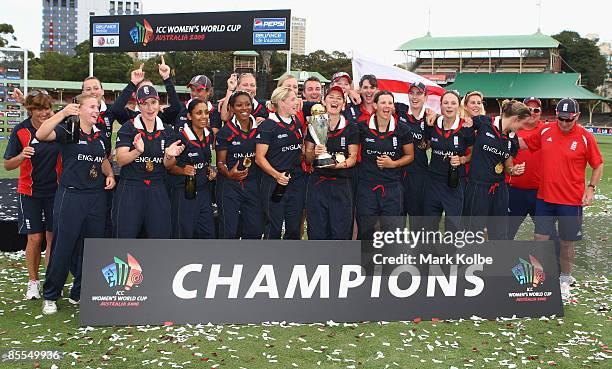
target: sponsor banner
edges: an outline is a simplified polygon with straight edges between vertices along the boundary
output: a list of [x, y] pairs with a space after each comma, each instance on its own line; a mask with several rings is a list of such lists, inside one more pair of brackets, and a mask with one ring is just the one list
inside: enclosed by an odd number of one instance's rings
[[254, 11], [219, 12], [209, 13], [153, 14], [90, 17], [90, 47], [93, 52], [135, 52], [158, 51], [235, 50], [290, 50], [290, 10], [259, 10]]
[[119, 33], [119, 23], [93, 23], [93, 34], [96, 35], [118, 35]]
[[612, 135], [612, 127], [592, 127], [586, 126], [585, 129], [595, 135]]
[[563, 315], [559, 286], [557, 263], [552, 242], [526, 242], [502, 241], [468, 244], [460, 248], [452, 245], [425, 252], [419, 247], [408, 246], [394, 259], [374, 255], [372, 259], [376, 265], [394, 265], [393, 273], [368, 275], [361, 264], [361, 246], [359, 241], [169, 240], [87, 239], [85, 243], [80, 318], [80, 325], [122, 325], [214, 323], [255, 323], [268, 321], [307, 322], [327, 322], [385, 321], [440, 318], [445, 319], [469, 318], [475, 315], [486, 318], [519, 316]]
[[253, 35], [253, 45], [282, 45], [286, 43], [286, 32], [254, 32]]
[[116, 36], [93, 36], [93, 41], [97, 48], [98, 47], [111, 47], [115, 48], [120, 46], [119, 44], [120, 40], [118, 35], [114, 35]]

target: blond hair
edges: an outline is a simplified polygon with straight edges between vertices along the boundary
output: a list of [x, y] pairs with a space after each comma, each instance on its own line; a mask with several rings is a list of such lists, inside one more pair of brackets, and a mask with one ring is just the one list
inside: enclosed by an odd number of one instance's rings
[[297, 79], [296, 77], [290, 74], [285, 74], [279, 78], [277, 85], [277, 87], [281, 87], [284, 83], [286, 81], [290, 79]]
[[83, 104], [84, 101], [90, 98], [96, 99], [97, 100], [95, 96], [90, 94], [79, 94], [74, 98], [77, 104]]
[[[471, 91], [466, 94], [461, 100], [460, 105], [461, 106], [460, 113], [460, 117], [463, 119], [467, 117], [471, 117], [467, 109], [467, 104], [470, 97], [475, 96], [479, 96], [482, 102], [484, 103], [484, 97], [482, 93], [478, 91]], [[478, 115], [485, 115], [486, 113], [484, 106], [484, 104], [482, 104], [479, 112]]]
[[270, 100], [276, 111], [278, 111], [280, 101], [286, 100], [292, 93], [295, 94], [295, 93], [291, 88], [287, 87], [277, 87], [272, 93]]
[[531, 116], [531, 112], [527, 106], [523, 103], [516, 100], [509, 100], [507, 99], [502, 102], [501, 109], [502, 115], [508, 118], [513, 116], [517, 116], [519, 120], [525, 119]]

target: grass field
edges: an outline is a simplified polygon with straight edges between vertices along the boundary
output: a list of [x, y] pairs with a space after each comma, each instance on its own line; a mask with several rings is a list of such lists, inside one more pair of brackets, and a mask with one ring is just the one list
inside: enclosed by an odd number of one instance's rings
[[[59, 350], [68, 353], [63, 360], [36, 363], [31, 360], [18, 363], [0, 362], [0, 368], [95, 368], [282, 368], [546, 368], [611, 368], [612, 316], [609, 309], [612, 296], [610, 243], [609, 239], [612, 202], [612, 169], [604, 173], [595, 205], [585, 210], [585, 240], [578, 245], [576, 272], [579, 284], [570, 303], [565, 305], [564, 318], [545, 317], [538, 319], [499, 319], [495, 321], [470, 320], [425, 322], [367, 322], [356, 324], [338, 324], [334, 323], [302, 325], [276, 323], [252, 325], [201, 325], [195, 326], [78, 328], [78, 309], [63, 299], [58, 302], [59, 313], [52, 317], [41, 316], [41, 301], [23, 301], [24, 285], [27, 275], [22, 254], [0, 254], [0, 350], [7, 348]], [[597, 137], [605, 159], [608, 163], [612, 160], [612, 137]], [[531, 226], [528, 221], [521, 233], [522, 238], [531, 238]]]

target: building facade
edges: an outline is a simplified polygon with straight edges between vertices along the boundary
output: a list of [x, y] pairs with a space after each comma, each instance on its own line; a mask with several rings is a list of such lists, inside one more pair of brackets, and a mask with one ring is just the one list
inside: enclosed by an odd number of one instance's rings
[[290, 49], [293, 54], [301, 55], [305, 55], [306, 37], [306, 18], [291, 17], [291, 32]]
[[130, 15], [142, 13], [142, 0], [42, 0], [43, 4], [43, 40], [41, 46], [41, 52], [53, 51], [74, 56], [76, 45], [84, 41], [89, 39], [89, 20], [90, 16], [112, 15]]

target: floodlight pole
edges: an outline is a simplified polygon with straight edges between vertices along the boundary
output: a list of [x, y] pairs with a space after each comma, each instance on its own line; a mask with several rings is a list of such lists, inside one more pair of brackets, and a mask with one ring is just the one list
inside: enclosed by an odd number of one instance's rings
[[290, 74], [291, 70], [291, 49], [290, 49], [287, 54], [286, 72], [288, 74]]
[[93, 76], [94, 74], [94, 54], [90, 52], [89, 55], [89, 76]]
[[24, 54], [24, 74], [23, 78], [24, 84], [24, 96], [27, 96], [28, 90], [28, 50], [26, 49], [23, 50]]

